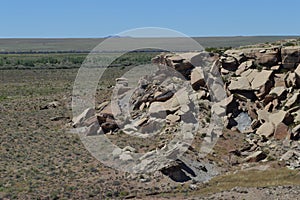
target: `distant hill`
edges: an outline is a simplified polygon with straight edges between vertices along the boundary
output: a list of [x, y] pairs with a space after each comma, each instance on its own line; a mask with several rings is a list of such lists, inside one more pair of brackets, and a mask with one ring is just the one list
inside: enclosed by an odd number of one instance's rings
[[[47, 51], [51, 52], [56, 51], [83, 51], [83, 52], [91, 50], [104, 40], [107, 38], [83, 38], [52, 39], [40, 39], [0, 39], [0, 52], [19, 52], [42, 51]], [[235, 47], [254, 44], [267, 42], [271, 43], [279, 40], [299, 38], [300, 36], [239, 36], [235, 37], [193, 37], [198, 42], [204, 47]], [[108, 38], [115, 40], [117, 46], [118, 40], [122, 40], [131, 39], [130, 37], [108, 36]], [[153, 37], [153, 43], [159, 43], [163, 42], [167, 39], [160, 38], [154, 39]], [[186, 50], [183, 43], [176, 48]], [[173, 38], [174, 41], [179, 39]]]

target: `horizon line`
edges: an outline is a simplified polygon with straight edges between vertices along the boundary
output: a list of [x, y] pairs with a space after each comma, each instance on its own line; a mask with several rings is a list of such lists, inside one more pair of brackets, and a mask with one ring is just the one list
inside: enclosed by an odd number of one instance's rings
[[[112, 36], [108, 36], [90, 37], [67, 37], [0, 37], [0, 39], [100, 39], [117, 38], [115, 39], [122, 38], [181, 38], [181, 37], [159, 37], [136, 37], [126, 36], [110, 35]], [[217, 38], [215, 37], [224, 38], [245, 37], [300, 37], [300, 33], [299, 35], [294, 34], [296, 35], [223, 35], [225, 36], [221, 35], [199, 36], [188, 36], [191, 38]]]

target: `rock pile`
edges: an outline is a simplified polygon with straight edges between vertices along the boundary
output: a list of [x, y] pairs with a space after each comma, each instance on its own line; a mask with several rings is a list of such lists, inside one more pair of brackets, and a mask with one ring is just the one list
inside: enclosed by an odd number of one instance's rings
[[[226, 128], [239, 131], [247, 135], [249, 144], [253, 145], [251, 151], [247, 151], [242, 153], [244, 157], [241, 162], [256, 162], [265, 159], [270, 155], [275, 157], [271, 159], [279, 159], [288, 149], [278, 147], [276, 150], [268, 153], [261, 150], [265, 149], [268, 152], [270, 143], [277, 147], [285, 140], [291, 141], [289, 146], [295, 148], [293, 156], [299, 155], [300, 149], [297, 141], [299, 140], [300, 108], [300, 78], [299, 74], [300, 68], [300, 46], [292, 47], [252, 48], [228, 50], [219, 58], [219, 70], [223, 80], [225, 89], [228, 97], [226, 101], [221, 102], [226, 108], [226, 115], [223, 120]], [[186, 54], [173, 55], [173, 57], [169, 54], [161, 54], [152, 60], [156, 63], [166, 64], [175, 69], [181, 69], [186, 68], [193, 87], [204, 98], [210, 99], [209, 94], [205, 93], [209, 90], [206, 85], [204, 76], [193, 68], [188, 63], [194, 58], [179, 59], [180, 57], [185, 58]]]
[[[152, 60], [156, 64], [160, 66], [158, 71], [154, 74], [141, 78], [136, 88], [129, 87], [126, 78], [120, 78], [116, 80], [115, 97], [111, 102], [103, 102], [97, 109], [89, 108], [73, 119], [73, 127], [84, 127], [84, 136], [107, 134], [114, 134], [121, 130], [129, 135], [142, 138], [146, 138], [159, 135], [163, 140], [158, 148], [139, 159], [139, 163], [147, 163], [148, 166], [140, 164], [142, 171], [150, 167], [156, 168], [176, 181], [208, 179], [214, 173], [213, 169], [203, 162], [197, 162], [191, 157], [184, 160], [176, 157], [175, 152], [187, 149], [191, 141], [195, 136], [197, 128], [207, 128], [212, 116], [217, 115], [221, 117], [226, 128], [239, 131], [245, 135], [248, 147], [230, 152], [238, 158], [237, 164], [247, 162], [257, 162], [268, 159], [272, 156], [276, 159], [280, 158], [293, 168], [299, 168], [300, 111], [300, 47], [273, 47], [271, 48], [255, 48], [228, 50], [221, 56], [216, 54], [199, 52], [177, 54], [163, 53]], [[134, 158], [127, 150], [115, 151], [113, 156], [126, 161]], [[160, 155], [173, 159], [165, 166], [154, 163], [164, 161], [156, 158]], [[174, 134], [176, 139], [171, 140], [177, 145], [172, 146], [170, 141]], [[207, 136], [210, 141], [214, 136], [208, 132]], [[281, 148], [280, 144], [287, 144], [286, 148]], [[177, 131], [181, 133], [180, 137], [176, 138]]]

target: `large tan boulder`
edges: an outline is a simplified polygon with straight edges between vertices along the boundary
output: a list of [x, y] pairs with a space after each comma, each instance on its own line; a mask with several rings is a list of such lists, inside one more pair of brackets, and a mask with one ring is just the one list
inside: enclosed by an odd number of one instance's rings
[[191, 73], [191, 84], [193, 89], [195, 90], [199, 90], [201, 86], [202, 87], [205, 87], [205, 79], [204, 75], [203, 70], [201, 67], [197, 67], [193, 69]]
[[293, 124], [293, 118], [287, 111], [279, 110], [278, 112], [270, 114], [269, 117], [269, 121], [275, 125], [276, 126], [277, 126], [282, 122], [286, 124], [287, 125], [291, 124], [292, 122]]
[[268, 81], [270, 81], [271, 76], [273, 73], [273, 71], [269, 70], [262, 70], [261, 72], [255, 71], [253, 71], [252, 76], [253, 76], [253, 80], [251, 82], [252, 89], [259, 89], [264, 86], [265, 86]]
[[256, 70], [251, 70], [251, 72], [247, 74], [243, 72], [243, 76], [246, 76], [250, 83], [252, 89], [257, 91], [255, 95], [259, 98], [257, 99], [263, 99], [264, 96], [269, 93], [274, 84], [272, 80], [273, 71], [271, 70], [264, 70], [260, 71]]
[[229, 87], [228, 85], [228, 89], [232, 91], [235, 90], [252, 90], [251, 86], [247, 78], [243, 77], [238, 77], [236, 78], [232, 78]]
[[273, 124], [269, 122], [267, 122], [263, 123], [257, 130], [256, 133], [259, 135], [267, 137], [267, 138], [272, 136], [274, 133], [275, 127], [274, 129], [274, 124]]
[[284, 68], [289, 69], [295, 68], [296, 66], [296, 64], [300, 63], [300, 46], [295, 46], [297, 47], [286, 47], [282, 48], [281, 53], [282, 64]]

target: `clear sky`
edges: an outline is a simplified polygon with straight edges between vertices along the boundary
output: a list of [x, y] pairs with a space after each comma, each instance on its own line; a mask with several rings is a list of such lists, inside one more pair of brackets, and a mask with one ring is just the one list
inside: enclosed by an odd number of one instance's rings
[[104, 1], [100, 0], [2, 0], [0, 4], [0, 38], [6, 37], [13, 38], [44, 37], [42, 38], [53, 37], [65, 38], [68, 37], [104, 37], [110, 35], [114, 35], [125, 30], [142, 27], [160, 27], [174, 29], [190, 36], [231, 36], [254, 35], [300, 35], [299, 13], [300, 5], [300, 0], [117, 0], [108, 0]]

